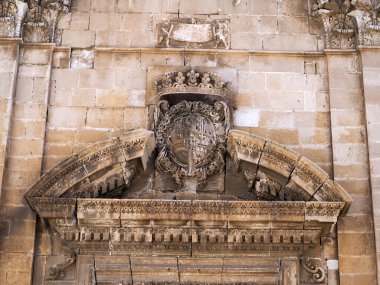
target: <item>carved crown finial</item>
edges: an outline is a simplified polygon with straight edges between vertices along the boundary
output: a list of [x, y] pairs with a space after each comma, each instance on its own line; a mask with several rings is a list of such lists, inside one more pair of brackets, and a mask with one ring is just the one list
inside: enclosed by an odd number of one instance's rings
[[201, 72], [196, 70], [194, 68], [184, 71], [173, 71], [167, 72], [160, 78], [155, 82], [155, 91], [156, 95], [160, 97], [165, 95], [172, 94], [182, 94], [186, 93], [191, 94], [214, 95], [222, 97], [226, 97], [228, 89], [230, 86], [230, 82], [224, 82], [221, 76], [213, 73], [207, 72]]

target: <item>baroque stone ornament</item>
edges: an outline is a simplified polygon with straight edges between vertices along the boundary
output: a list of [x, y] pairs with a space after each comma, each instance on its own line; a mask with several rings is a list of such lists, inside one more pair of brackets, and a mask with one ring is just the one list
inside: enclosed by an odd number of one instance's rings
[[70, 12], [71, 0], [44, 0], [40, 1], [34, 0], [27, 0], [30, 9], [25, 21], [24, 25], [23, 38], [24, 42], [28, 42], [55, 43], [60, 43], [60, 39], [57, 37], [61, 34], [57, 32], [56, 28], [59, 18], [65, 13]]
[[60, 44], [61, 41], [60, 36], [62, 31], [57, 31], [57, 24], [61, 16], [70, 11], [71, 4], [71, 0], [27, 0], [23, 1], [19, 0], [5, 0], [0, 2], [0, 37], [22, 37], [24, 42], [29, 43], [53, 43]]
[[16, 0], [4, 0], [0, 2], [0, 37], [14, 37], [16, 38], [20, 37], [23, 23], [25, 17], [28, 10], [28, 5], [24, 1]]
[[230, 25], [229, 20], [220, 20], [222, 19], [215, 20], [191, 18], [178, 18], [176, 19], [165, 19], [160, 22], [157, 27], [158, 29], [158, 47], [177, 47], [200, 48], [205, 48], [230, 49]]
[[[167, 72], [164, 77], [156, 81], [156, 95], [167, 100], [161, 100], [157, 105], [154, 117], [155, 121], [156, 138], [158, 153], [156, 160], [156, 169], [162, 173], [171, 175], [176, 184], [181, 188], [194, 191], [202, 189], [208, 177], [221, 172], [225, 165], [224, 159], [227, 135], [230, 127], [230, 116], [228, 104], [224, 101], [229, 84], [224, 82], [220, 76], [191, 69], [185, 72]], [[178, 97], [182, 98], [181, 93], [185, 96], [192, 94], [200, 101], [188, 101], [184, 100], [171, 106], [169, 101], [176, 102]]]
[[[69, 250], [65, 257], [53, 255], [47, 257], [45, 262], [37, 262], [35, 272], [42, 272], [46, 284], [61, 282], [67, 284], [188, 284], [327, 284], [326, 262], [321, 241], [334, 238], [337, 221], [350, 207], [351, 197], [321, 169], [303, 156], [263, 138], [232, 129], [228, 101], [228, 86], [219, 75], [182, 66], [178, 71], [168, 72], [159, 77], [155, 85], [156, 105], [151, 106], [153, 131], [135, 130], [113, 139], [95, 144], [67, 158], [43, 176], [26, 192], [25, 199], [37, 214], [57, 253], [60, 246]], [[217, 186], [217, 191], [209, 187], [209, 183]]]
[[325, 48], [344, 49], [355, 48], [359, 45], [371, 46], [380, 44], [380, 3], [376, 0], [334, 0], [330, 1], [324, 0], [316, 0], [311, 9], [312, 16], [320, 20], [323, 24], [325, 31]]

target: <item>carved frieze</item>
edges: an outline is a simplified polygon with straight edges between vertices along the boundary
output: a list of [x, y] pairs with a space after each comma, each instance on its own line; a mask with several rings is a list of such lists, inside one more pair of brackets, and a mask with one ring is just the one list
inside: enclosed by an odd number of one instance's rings
[[173, 47], [203, 48], [230, 49], [230, 25], [229, 20], [215, 19], [216, 20], [191, 18], [177, 18], [175, 19], [164, 19], [157, 25], [158, 47], [164, 47], [168, 48]]

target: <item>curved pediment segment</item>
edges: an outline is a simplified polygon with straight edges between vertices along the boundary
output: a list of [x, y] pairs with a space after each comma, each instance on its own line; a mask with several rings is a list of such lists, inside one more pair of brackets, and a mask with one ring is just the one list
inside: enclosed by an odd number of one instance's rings
[[59, 198], [76, 198], [80, 197], [84, 198], [89, 197], [93, 198], [104, 197], [116, 197], [121, 195], [122, 190], [126, 188], [135, 176], [147, 168], [147, 162], [154, 149], [154, 137], [152, 132], [144, 130], [136, 130], [119, 137], [103, 142], [95, 144], [73, 156], [69, 157], [60, 163], [50, 171], [44, 175], [30, 188], [26, 194], [27, 199], [36, 197]]
[[[248, 189], [248, 199], [259, 200], [309, 201], [346, 202], [346, 211], [352, 200], [346, 191], [337, 183], [330, 179], [328, 174], [315, 164], [306, 158], [278, 144], [250, 134], [235, 130], [229, 131], [227, 150], [231, 158], [233, 166], [233, 171], [227, 171], [226, 180], [226, 193], [234, 191], [228, 188], [229, 186], [237, 183], [244, 184]], [[239, 175], [245, 177], [245, 181], [238, 180]]]

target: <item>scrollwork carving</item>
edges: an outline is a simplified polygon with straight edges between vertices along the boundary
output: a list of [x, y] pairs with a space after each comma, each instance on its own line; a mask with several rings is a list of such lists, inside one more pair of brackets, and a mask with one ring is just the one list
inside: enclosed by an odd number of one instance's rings
[[50, 280], [57, 280], [65, 277], [66, 273], [66, 270], [74, 263], [76, 259], [76, 254], [72, 251], [67, 249], [65, 252], [65, 261], [62, 263], [57, 264], [53, 266], [48, 269], [48, 275], [47, 279]]
[[325, 279], [326, 278], [326, 274], [325, 270], [314, 262], [309, 259], [306, 259], [302, 261], [303, 268], [311, 275], [313, 280], [318, 283], [322, 283]]

